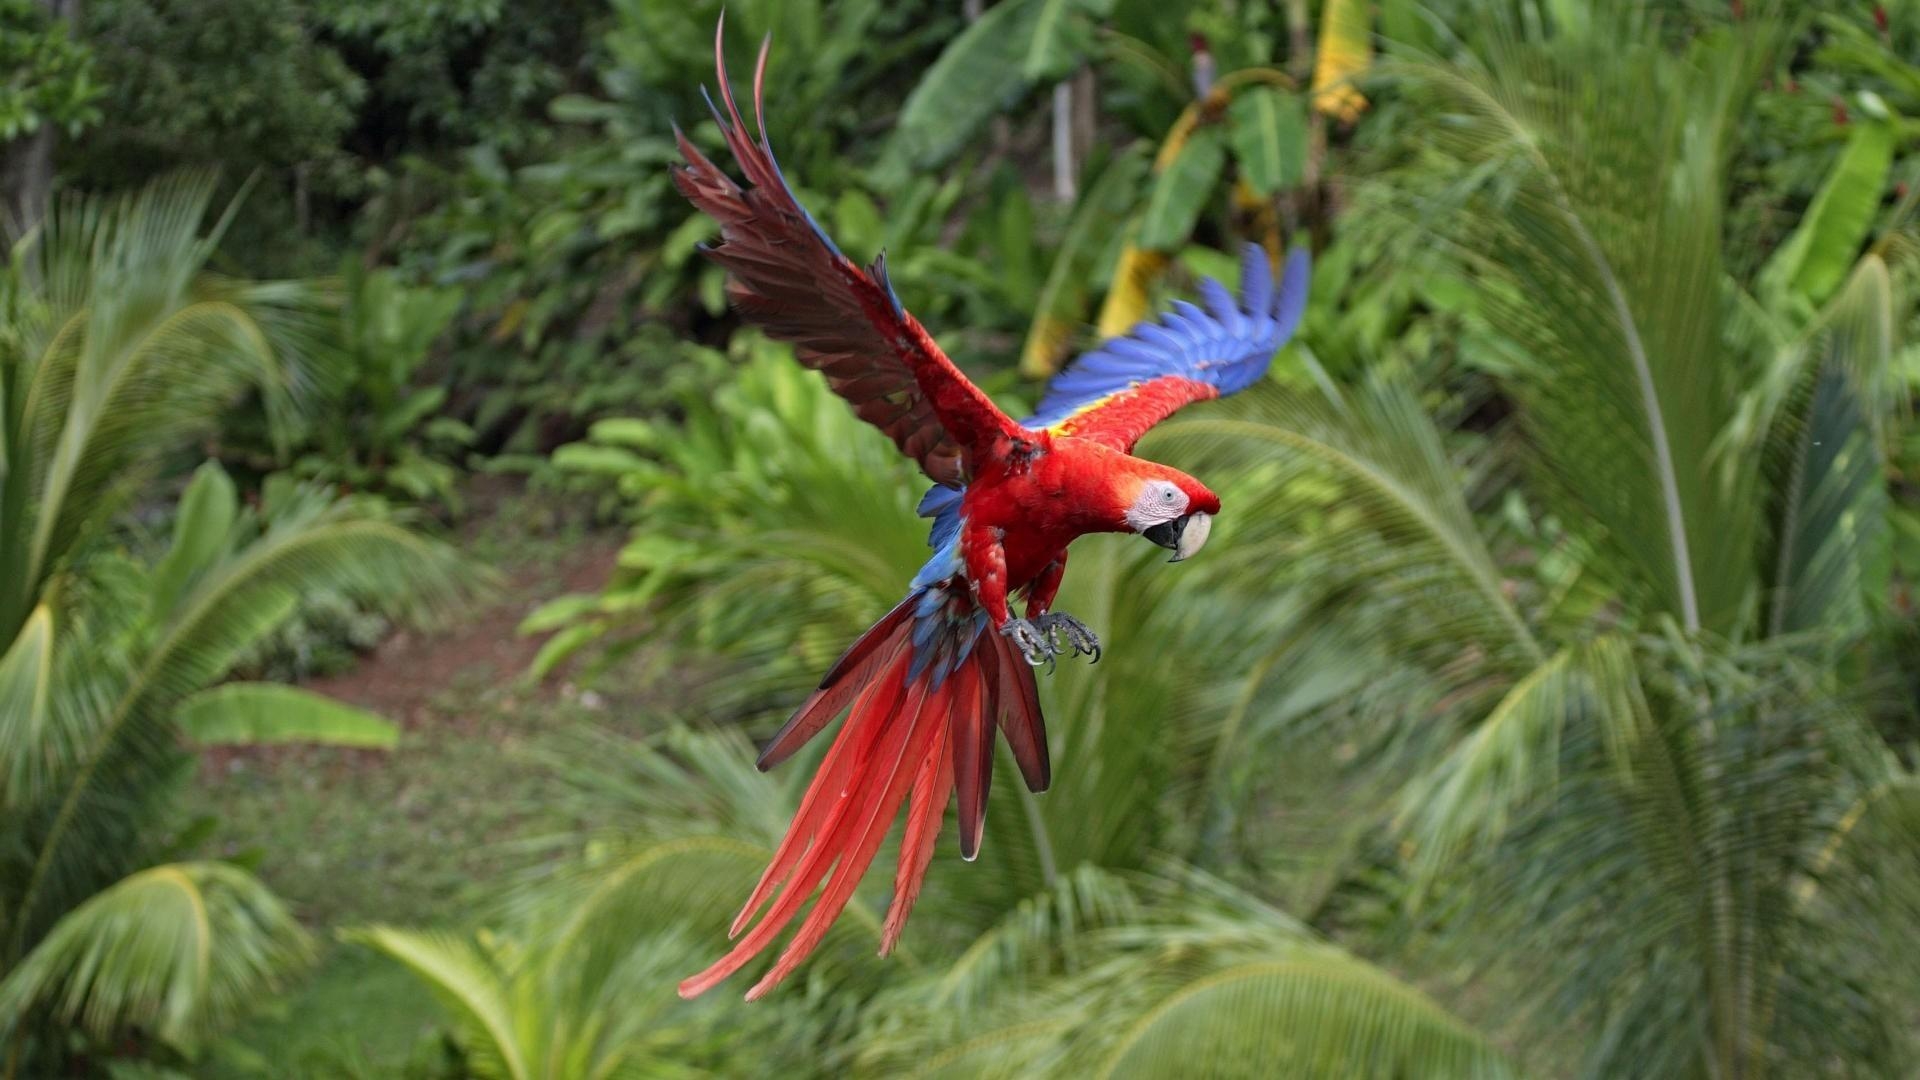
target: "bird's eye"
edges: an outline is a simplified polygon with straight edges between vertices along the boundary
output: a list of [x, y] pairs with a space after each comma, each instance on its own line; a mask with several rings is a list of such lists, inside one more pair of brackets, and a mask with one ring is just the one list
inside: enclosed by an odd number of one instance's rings
[[1163, 490], [1163, 501], [1171, 503], [1177, 498], [1178, 492], [1170, 488]]

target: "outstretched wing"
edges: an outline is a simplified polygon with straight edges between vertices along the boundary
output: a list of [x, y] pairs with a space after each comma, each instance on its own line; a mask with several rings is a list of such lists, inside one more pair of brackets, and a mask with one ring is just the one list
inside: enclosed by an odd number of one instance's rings
[[1098, 441], [1128, 453], [1144, 433], [1185, 405], [1238, 392], [1262, 378], [1278, 349], [1290, 339], [1304, 312], [1311, 261], [1305, 248], [1295, 249], [1287, 259], [1279, 289], [1275, 290], [1265, 250], [1249, 244], [1242, 258], [1241, 293], [1237, 299], [1216, 281], [1204, 280], [1200, 289], [1205, 309], [1183, 301], [1157, 320], [1144, 320], [1127, 333], [1078, 358], [1052, 380], [1034, 416], [1024, 426]]
[[762, 44], [753, 84], [758, 141], [749, 138], [734, 99], [722, 53], [723, 21], [716, 31], [715, 57], [725, 114], [708, 102], [727, 144], [748, 182], [743, 189], [675, 129], [685, 166], [673, 170], [678, 190], [721, 225], [721, 241], [706, 254], [729, 272], [728, 293], [739, 312], [777, 339], [794, 344], [800, 362], [823, 373], [834, 391], [850, 403], [861, 418], [883, 431], [936, 482], [954, 486], [966, 480], [966, 452], [999, 434], [1017, 434], [1017, 427], [957, 369], [900, 303], [887, 282], [883, 255], [865, 272], [844, 256], [797, 200], [781, 174], [765, 132], [762, 91], [770, 41]]

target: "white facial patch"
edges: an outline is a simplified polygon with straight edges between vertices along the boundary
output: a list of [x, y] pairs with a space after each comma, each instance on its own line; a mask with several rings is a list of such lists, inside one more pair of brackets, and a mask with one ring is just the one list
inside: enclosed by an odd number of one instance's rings
[[1147, 529], [1179, 518], [1187, 512], [1189, 500], [1177, 485], [1169, 481], [1155, 479], [1144, 483], [1138, 496], [1125, 514], [1125, 522], [1136, 534]]

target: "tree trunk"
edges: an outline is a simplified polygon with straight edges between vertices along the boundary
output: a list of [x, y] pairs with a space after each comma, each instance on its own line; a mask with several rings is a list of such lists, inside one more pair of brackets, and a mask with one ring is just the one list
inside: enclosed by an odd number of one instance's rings
[[1094, 67], [1089, 64], [1084, 66], [1073, 76], [1073, 117], [1072, 144], [1076, 162], [1083, 163], [1093, 154], [1097, 133], [1098, 115], [1098, 90]]
[[50, 125], [43, 124], [34, 134], [11, 141], [0, 152], [0, 220], [4, 221], [5, 231], [18, 235], [37, 225], [44, 211], [52, 182], [54, 133]]
[[1073, 116], [1073, 94], [1071, 80], [1064, 80], [1053, 86], [1051, 139], [1053, 172], [1053, 195], [1062, 203], [1072, 203], [1076, 192], [1076, 166], [1072, 140]]

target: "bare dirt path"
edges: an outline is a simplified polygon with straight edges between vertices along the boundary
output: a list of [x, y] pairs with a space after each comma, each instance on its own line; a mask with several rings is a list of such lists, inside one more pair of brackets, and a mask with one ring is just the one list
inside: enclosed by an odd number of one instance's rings
[[[576, 542], [550, 548], [551, 559], [531, 561], [508, 572], [500, 591], [443, 627], [430, 630], [399, 629], [346, 672], [309, 681], [305, 685], [316, 692], [369, 709], [411, 730], [438, 722], [459, 722], [432, 706], [448, 689], [466, 687], [519, 688], [543, 640], [518, 634], [518, 626], [528, 613], [558, 595], [598, 590], [613, 570], [623, 538], [619, 533], [587, 533]], [[531, 690], [535, 693], [557, 694], [561, 681], [554, 678]]]

